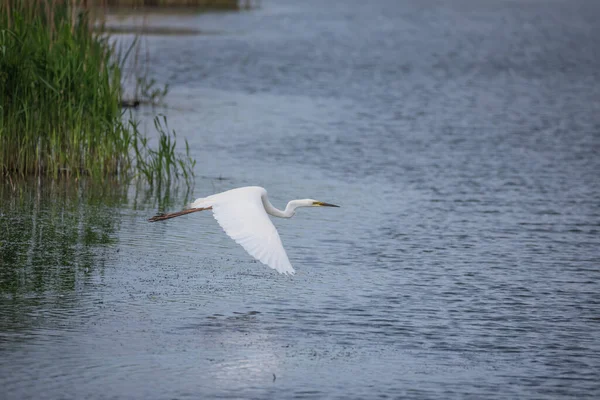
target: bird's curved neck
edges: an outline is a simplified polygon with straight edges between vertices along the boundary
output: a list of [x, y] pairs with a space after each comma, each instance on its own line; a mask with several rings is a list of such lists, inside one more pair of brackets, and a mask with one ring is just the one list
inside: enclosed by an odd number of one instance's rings
[[295, 214], [295, 210], [298, 206], [294, 204], [294, 201], [290, 201], [287, 205], [284, 211], [280, 210], [273, 206], [265, 195], [262, 199], [265, 209], [267, 213], [276, 217], [283, 218], [291, 218]]

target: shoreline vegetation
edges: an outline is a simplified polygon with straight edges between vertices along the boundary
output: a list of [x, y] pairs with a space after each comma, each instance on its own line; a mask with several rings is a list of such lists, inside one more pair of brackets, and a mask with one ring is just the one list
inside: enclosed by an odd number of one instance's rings
[[[176, 153], [176, 133], [168, 129], [166, 117], [155, 117], [157, 141], [141, 134], [137, 122], [130, 113], [126, 118], [122, 108], [123, 102], [122, 69], [127, 59], [135, 53], [135, 43], [125, 48], [117, 46], [109, 40], [109, 33], [96, 31], [94, 15], [98, 10], [91, 3], [117, 3], [112, 1], [70, 0], [0, 0], [0, 175], [9, 180], [32, 176], [56, 179], [60, 177], [88, 178], [100, 182], [107, 178], [128, 181], [132, 179], [144, 180], [150, 185], [168, 186], [171, 182], [183, 177], [189, 188], [193, 183], [195, 161], [191, 158], [188, 144], [185, 140], [185, 154]], [[166, 89], [148, 91], [164, 96]], [[149, 87], [155, 83], [151, 81], [145, 83]]]
[[258, 4], [259, 0], [95, 0], [87, 0], [93, 3], [100, 3], [109, 7], [186, 7], [191, 7], [203, 9], [220, 10], [236, 10], [255, 7]]

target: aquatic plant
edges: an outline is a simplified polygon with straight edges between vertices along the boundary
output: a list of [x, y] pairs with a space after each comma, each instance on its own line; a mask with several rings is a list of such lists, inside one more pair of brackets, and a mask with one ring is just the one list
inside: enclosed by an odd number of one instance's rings
[[189, 147], [186, 142], [186, 153], [183, 157], [176, 154], [175, 132], [159, 130], [159, 143], [156, 149], [149, 148], [149, 139], [141, 134], [135, 121], [131, 116], [127, 122], [122, 113], [121, 65], [131, 51], [117, 51], [107, 35], [94, 33], [87, 3], [83, 0], [0, 0], [0, 170], [3, 175], [27, 176], [32, 175], [55, 177], [88, 175], [97, 180], [109, 176], [124, 178], [143, 177], [151, 184], [161, 180], [177, 179], [181, 176], [191, 183], [194, 162], [189, 155]]
[[[190, 149], [187, 140], [185, 142], [185, 156], [179, 156], [175, 154], [176, 140], [176, 132], [173, 130], [169, 130], [166, 116], [162, 115], [154, 118], [154, 126], [159, 134], [158, 141], [158, 148], [154, 149], [148, 145], [148, 138], [138, 135], [133, 136], [134, 141], [133, 146], [138, 169], [144, 176], [144, 177], [151, 185], [158, 182], [170, 184], [172, 178], [178, 179], [182, 176], [186, 182], [192, 183], [193, 171], [196, 162], [190, 155]], [[132, 126], [132, 129], [137, 132], [137, 126]]]

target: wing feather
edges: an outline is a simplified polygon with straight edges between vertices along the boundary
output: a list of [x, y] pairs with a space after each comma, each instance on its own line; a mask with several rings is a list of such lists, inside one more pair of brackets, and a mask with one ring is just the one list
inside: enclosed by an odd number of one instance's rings
[[289, 260], [277, 231], [265, 210], [261, 199], [264, 189], [255, 187], [250, 187], [232, 190], [218, 195], [209, 197], [214, 217], [226, 233], [230, 237], [239, 244], [252, 256], [268, 266], [284, 274], [294, 274], [295, 272]]

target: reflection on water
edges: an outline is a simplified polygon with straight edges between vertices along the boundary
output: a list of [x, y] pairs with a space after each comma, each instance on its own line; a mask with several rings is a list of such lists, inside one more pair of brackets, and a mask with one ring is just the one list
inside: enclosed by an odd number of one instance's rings
[[28, 180], [13, 182], [6, 182], [0, 186], [0, 293], [0, 332], [4, 340], [8, 340], [13, 334], [16, 339], [24, 332], [48, 323], [52, 325], [72, 313], [82, 314], [78, 299], [103, 278], [106, 262], [117, 254], [117, 234], [123, 217], [122, 208], [149, 210], [172, 207], [175, 198], [181, 201], [181, 187], [172, 188], [158, 187], [145, 189], [111, 181], [95, 184], [85, 180], [77, 182], [67, 181]]
[[0, 229], [2, 233], [0, 260], [0, 289], [4, 295], [10, 294], [14, 298], [33, 293], [42, 294], [49, 292], [63, 293], [73, 291], [78, 283], [83, 283], [95, 267], [105, 256], [106, 249], [115, 242], [115, 231], [119, 228], [120, 215], [114, 212], [114, 208], [126, 203], [128, 189], [117, 185], [94, 186], [73, 182], [43, 182], [31, 181], [20, 183], [14, 188], [8, 184], [0, 185], [0, 200], [2, 204], [2, 213], [0, 217]]
[[104, 266], [115, 245], [121, 217], [115, 209], [127, 203], [127, 187], [115, 184], [95, 185], [78, 182], [61, 181], [57, 182], [32, 180], [0, 185], [0, 285], [0, 323], [1, 341], [8, 345], [14, 340], [35, 336], [38, 328], [49, 334], [57, 334], [60, 327], [67, 327], [73, 321], [66, 321], [67, 317], [86, 313], [78, 302], [79, 295], [86, 290], [104, 274]]
[[116, 241], [115, 233], [119, 228], [121, 217], [120, 208], [128, 206], [135, 210], [142, 205], [150, 210], [164, 210], [174, 206], [175, 202], [184, 204], [190, 199], [181, 186], [171, 187], [162, 185], [144, 190], [117, 182], [104, 182], [96, 185], [90, 182], [46, 181], [23, 181], [16, 184], [6, 183], [0, 186], [0, 199], [2, 206], [0, 217], [0, 229], [2, 233], [0, 244], [0, 292], [18, 297], [27, 293], [66, 292], [74, 290], [77, 283], [91, 273], [93, 268], [106, 257], [106, 252]]

